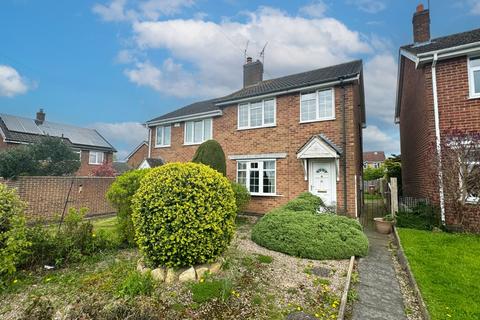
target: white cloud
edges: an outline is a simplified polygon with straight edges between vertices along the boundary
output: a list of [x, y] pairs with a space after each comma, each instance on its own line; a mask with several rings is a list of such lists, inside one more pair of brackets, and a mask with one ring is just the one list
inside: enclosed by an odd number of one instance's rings
[[314, 2], [313, 2], [299, 9], [299, 13], [303, 14], [303, 15], [312, 17], [316, 18], [320, 18], [324, 16], [328, 8], [328, 7], [323, 0], [319, 0]]
[[18, 95], [26, 93], [29, 89], [28, 80], [24, 78], [19, 74], [17, 70], [10, 66], [6, 65], [0, 65], [0, 96], [12, 97]]
[[470, 12], [471, 14], [476, 15], [480, 15], [480, 0], [469, 0], [469, 3], [471, 7]]
[[384, 10], [386, 6], [385, 0], [348, 0], [347, 2], [354, 5], [359, 9], [365, 12], [373, 14], [377, 13]]
[[363, 132], [364, 147], [364, 151], [376, 151], [374, 150], [382, 151], [382, 150], [389, 154], [399, 154], [399, 142], [398, 138], [388, 134], [385, 131], [374, 125], [369, 125]]
[[113, 0], [107, 5], [99, 4], [95, 4], [92, 9], [94, 13], [98, 14], [103, 20], [108, 21], [123, 21], [128, 20], [128, 15], [125, 11], [126, 0]]
[[142, 141], [147, 140], [147, 130], [142, 124], [135, 122], [122, 122], [114, 123], [98, 122], [88, 126], [95, 129], [111, 143], [115, 146], [127, 146], [133, 149], [137, 145]]
[[183, 8], [190, 7], [194, 4], [194, 0], [149, 0], [141, 3], [139, 6], [143, 16], [147, 19], [151, 20], [155, 20], [162, 16], [170, 16], [179, 13]]
[[365, 64], [365, 73], [364, 75], [367, 116], [370, 119], [374, 118], [390, 124], [394, 122], [394, 110], [397, 81], [397, 63], [393, 55], [389, 53], [383, 53], [375, 56]]

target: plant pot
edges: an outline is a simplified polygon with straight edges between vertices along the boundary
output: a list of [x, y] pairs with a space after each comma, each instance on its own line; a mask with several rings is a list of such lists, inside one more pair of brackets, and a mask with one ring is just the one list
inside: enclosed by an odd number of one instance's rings
[[383, 234], [388, 234], [392, 232], [393, 221], [389, 221], [383, 220], [385, 219], [381, 217], [379, 218], [374, 218], [376, 230], [380, 233]]

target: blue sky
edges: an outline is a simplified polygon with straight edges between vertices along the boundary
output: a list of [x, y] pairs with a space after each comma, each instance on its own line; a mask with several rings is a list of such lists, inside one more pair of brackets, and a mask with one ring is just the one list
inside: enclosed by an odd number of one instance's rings
[[[265, 79], [362, 58], [364, 62], [368, 129], [364, 130], [365, 150], [383, 149], [389, 153], [399, 153], [398, 128], [393, 123], [398, 47], [412, 41], [411, 17], [419, 1], [407, 0], [241, 1], [237, 0], [210, 1], [206, 0], [121, 0], [69, 1], [1, 0], [0, 8], [0, 112], [32, 117], [40, 106], [45, 109], [49, 120], [96, 128], [119, 149], [119, 158], [123, 157], [144, 138], [145, 132], [140, 123], [196, 100], [223, 95], [241, 87], [242, 78], [243, 50], [249, 40], [248, 54], [256, 58], [264, 44], [268, 42], [265, 58]], [[431, 0], [432, 37], [480, 28], [480, 0], [447, 1]]]

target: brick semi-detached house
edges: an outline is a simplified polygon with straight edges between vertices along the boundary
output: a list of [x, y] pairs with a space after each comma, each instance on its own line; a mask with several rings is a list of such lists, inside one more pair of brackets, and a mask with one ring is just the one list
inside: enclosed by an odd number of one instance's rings
[[111, 164], [113, 160], [113, 153], [117, 151], [110, 143], [95, 130], [57, 123], [45, 120], [46, 115], [41, 108], [36, 115], [36, 119], [32, 119], [0, 113], [0, 152], [8, 148], [31, 144], [40, 141], [42, 137], [46, 136], [61, 137], [78, 155], [82, 165], [76, 173], [77, 176], [90, 176], [93, 169], [104, 163]]
[[[430, 12], [419, 5], [413, 17], [414, 43], [400, 48], [396, 114], [396, 121], [400, 127], [403, 192], [405, 196], [420, 198], [429, 198], [440, 205], [443, 218], [447, 224], [453, 223], [453, 218], [444, 202], [442, 183], [432, 182], [434, 176], [440, 176], [437, 171], [442, 142], [450, 130], [454, 129], [466, 132], [480, 132], [480, 29], [431, 39], [430, 34]], [[468, 205], [464, 225], [469, 230], [480, 231], [480, 206]], [[472, 199], [479, 196], [472, 194]]]
[[362, 153], [362, 130], [365, 125], [365, 112], [362, 61], [355, 61], [274, 79], [263, 80], [263, 63], [248, 58], [244, 67], [244, 88], [220, 98], [194, 103], [146, 122], [149, 129], [149, 158], [157, 158], [167, 162], [191, 160], [199, 144], [209, 139], [216, 139], [221, 145], [227, 157], [227, 175], [230, 180], [235, 180], [247, 187], [252, 196], [247, 212], [263, 213], [288, 201], [303, 192], [308, 191], [320, 196], [328, 205], [336, 206], [338, 212], [358, 217], [361, 209]]

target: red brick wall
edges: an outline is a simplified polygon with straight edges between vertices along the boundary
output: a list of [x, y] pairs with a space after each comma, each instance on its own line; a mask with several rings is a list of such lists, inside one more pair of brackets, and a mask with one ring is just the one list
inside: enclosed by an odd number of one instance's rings
[[[415, 70], [414, 63], [404, 58], [406, 63], [403, 69], [404, 81], [402, 95], [400, 122], [401, 150], [402, 154], [402, 176], [405, 196], [426, 197], [438, 203], [438, 185], [432, 177], [436, 158], [435, 149], [431, 149], [435, 142], [435, 133], [431, 65]], [[436, 68], [440, 128], [442, 139], [450, 129], [480, 132], [480, 99], [469, 99], [467, 56], [456, 58], [438, 62]], [[471, 205], [465, 214], [464, 226], [467, 230], [480, 232], [480, 206]], [[454, 219], [446, 204], [446, 223], [453, 223]]]
[[[342, 146], [342, 114], [341, 110], [342, 88], [335, 87], [335, 110], [336, 120], [300, 124], [300, 102], [298, 93], [288, 95], [278, 96], [276, 103], [276, 127], [262, 128], [247, 130], [237, 130], [237, 105], [226, 106], [223, 110], [223, 115], [214, 119], [213, 124], [213, 138], [221, 144], [227, 157], [231, 155], [236, 155], [268, 153], [287, 153], [287, 157], [283, 159], [277, 159], [277, 196], [254, 196], [247, 210], [252, 212], [263, 213], [286, 202], [301, 193], [308, 190], [308, 183], [304, 179], [304, 171], [301, 160], [297, 159], [296, 154], [301, 147], [314, 135], [322, 133], [340, 147]], [[347, 132], [347, 212], [354, 217], [356, 204], [355, 189], [355, 175], [361, 172], [362, 153], [359, 144], [361, 140], [359, 126], [360, 112], [353, 109], [359, 109], [358, 102], [358, 93], [359, 85], [346, 85]], [[166, 162], [179, 161], [191, 161], [197, 146], [184, 146], [184, 123], [178, 127], [172, 126], [171, 147], [165, 148], [151, 148], [151, 158], [163, 158]], [[343, 203], [343, 169], [339, 169], [340, 179], [337, 183], [337, 205], [342, 209]], [[227, 159], [227, 177], [232, 180], [236, 180], [236, 161]], [[151, 130], [153, 142], [155, 130]]]
[[[100, 165], [97, 165], [89, 164], [89, 150], [82, 150], [81, 153], [81, 165], [78, 171], [76, 172], [76, 176], [91, 176], [92, 174], [92, 170], [93, 170], [99, 166]], [[105, 152], [104, 159], [106, 163], [111, 165], [113, 161], [113, 153], [109, 152]]]
[[148, 146], [145, 144], [143, 144], [127, 161], [127, 162], [132, 168], [136, 168], [140, 165], [143, 160], [147, 158], [148, 154]]
[[62, 213], [72, 181], [73, 179], [73, 185], [68, 200], [67, 211], [69, 207], [79, 208], [86, 207], [89, 209], [88, 214], [90, 216], [114, 213], [115, 211], [105, 198], [105, 194], [109, 187], [116, 178], [107, 177], [20, 177], [16, 180], [0, 180], [8, 186], [12, 188], [16, 188], [18, 193], [22, 200], [27, 202], [28, 206], [26, 212], [27, 220], [43, 219], [52, 220]]

